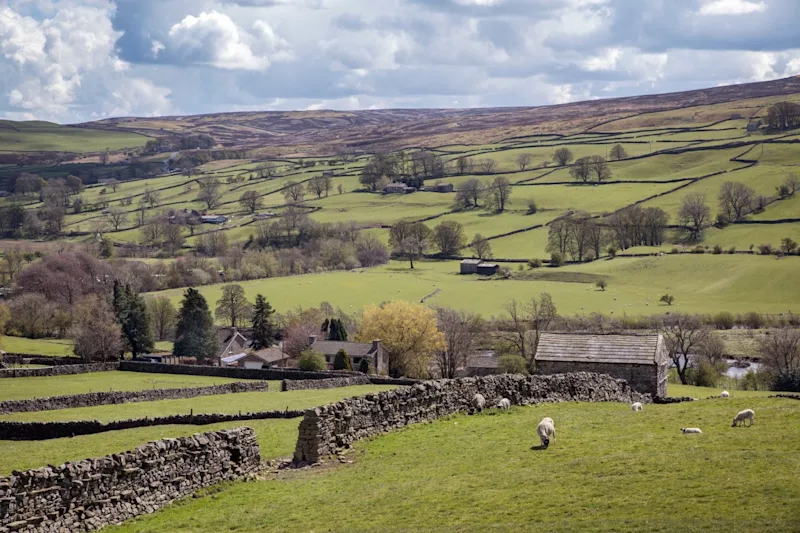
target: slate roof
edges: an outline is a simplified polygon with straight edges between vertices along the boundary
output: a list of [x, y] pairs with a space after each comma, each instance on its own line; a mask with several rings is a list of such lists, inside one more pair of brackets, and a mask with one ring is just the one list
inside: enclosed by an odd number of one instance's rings
[[664, 362], [663, 338], [659, 335], [654, 334], [644, 335], [598, 335], [586, 334], [542, 333], [536, 355], [536, 360], [547, 361], [640, 364], [650, 365]]
[[344, 349], [347, 354], [352, 357], [355, 356], [360, 357], [368, 355], [373, 355], [375, 351], [372, 343], [362, 343], [335, 341], [317, 340], [310, 346], [314, 350], [320, 352], [326, 355], [335, 355], [340, 349]]

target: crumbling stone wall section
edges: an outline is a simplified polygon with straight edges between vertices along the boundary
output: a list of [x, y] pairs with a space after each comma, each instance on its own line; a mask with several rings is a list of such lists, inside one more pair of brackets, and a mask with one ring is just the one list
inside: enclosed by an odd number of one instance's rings
[[20, 368], [4, 369], [0, 370], [0, 378], [35, 377], [47, 377], [109, 371], [119, 370], [120, 362], [110, 362], [108, 363], [61, 365], [42, 368]]
[[0, 401], [0, 414], [7, 414], [21, 412], [33, 412], [104, 405], [189, 398], [203, 396], [233, 393], [256, 392], [265, 392], [269, 389], [266, 380], [257, 382], [237, 382], [206, 387], [150, 389], [134, 391], [99, 392], [29, 399]]
[[260, 458], [255, 432], [247, 426], [174, 439], [165, 439], [140, 446], [129, 452], [20, 472], [7, 477], [0, 477], [0, 533], [5, 533], [23, 530], [27, 533], [54, 533], [96, 530], [144, 514], [151, 513], [177, 499], [214, 484], [239, 478], [257, 470]]
[[610, 401], [630, 403], [636, 401], [651, 403], [650, 396], [635, 392], [626, 382], [607, 375], [588, 373], [525, 376], [509, 374], [448, 380], [427, 381], [408, 387], [344, 400], [334, 404], [307, 410], [300, 424], [294, 457], [295, 462], [315, 462], [360, 439], [403, 427], [409, 424], [432, 420], [470, 409], [470, 402], [476, 393], [480, 393], [486, 398], [488, 406], [494, 405], [500, 398], [508, 398], [514, 406], [547, 402], [579, 401], [584, 402]]
[[311, 380], [299, 380], [283, 379], [281, 387], [281, 391], [304, 390], [317, 390], [343, 387], [361, 385], [371, 385], [371, 380], [365, 375], [360, 376]]

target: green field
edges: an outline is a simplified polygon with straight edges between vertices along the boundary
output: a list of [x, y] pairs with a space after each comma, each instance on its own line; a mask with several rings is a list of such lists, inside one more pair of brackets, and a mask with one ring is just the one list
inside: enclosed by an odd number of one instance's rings
[[[551, 404], [514, 408], [508, 413], [490, 412], [481, 416], [457, 415], [358, 443], [350, 454], [353, 464], [274, 475], [265, 481], [232, 484], [203, 498], [187, 500], [109, 531], [130, 532], [175, 531], [336, 531], [348, 532], [453, 531], [674, 532], [696, 531], [793, 532], [800, 528], [800, 486], [795, 475], [800, 465], [800, 411], [796, 401], [736, 395], [728, 400], [710, 400], [662, 406], [647, 405], [640, 414], [621, 403]], [[535, 427], [543, 415], [555, 419], [558, 439], [546, 450], [539, 450]], [[742, 408], [752, 408], [757, 412], [755, 428], [730, 428], [730, 419]], [[363, 505], [344, 504], [332, 495], [363, 495]], [[682, 435], [680, 427], [702, 427], [704, 435]], [[693, 396], [705, 397], [705, 390], [695, 390]]]
[[[597, 312], [619, 316], [661, 314], [667, 311], [710, 313], [725, 310], [735, 313], [753, 311], [778, 313], [796, 310], [800, 297], [800, 286], [794, 281], [800, 264], [797, 257], [789, 257], [779, 260], [773, 257], [741, 255], [682, 254], [642, 258], [620, 258], [555, 269], [547, 268], [532, 271], [533, 275], [549, 278], [535, 280], [482, 280], [476, 276], [460, 276], [458, 262], [416, 262], [413, 272], [406, 262], [393, 262], [386, 266], [355, 272], [337, 272], [241, 282], [246, 294], [252, 302], [258, 293], [264, 294], [280, 313], [301, 306], [314, 306], [326, 301], [350, 311], [356, 311], [365, 305], [395, 299], [418, 301], [439, 288], [440, 293], [425, 302], [429, 305], [472, 309], [487, 317], [502, 313], [504, 305], [513, 298], [525, 300], [542, 292], [550, 292], [560, 313], [566, 315]], [[592, 282], [570, 282], [575, 273], [608, 280], [608, 290], [598, 291]], [[221, 297], [221, 285], [197, 287], [212, 305]], [[176, 289], [162, 292], [178, 304], [185, 290]], [[660, 296], [670, 292], [676, 299], [671, 307], [658, 303]]]
[[60, 125], [48, 122], [37, 121], [19, 122], [0, 120], [0, 151], [57, 151], [83, 153], [90, 152], [98, 152], [106, 150], [117, 150], [144, 146], [149, 138], [140, 134], [98, 130]]
[[0, 340], [0, 347], [3, 351], [11, 353], [41, 355], [52, 356], [73, 356], [73, 342], [69, 339], [31, 339], [20, 337], [3, 336]]

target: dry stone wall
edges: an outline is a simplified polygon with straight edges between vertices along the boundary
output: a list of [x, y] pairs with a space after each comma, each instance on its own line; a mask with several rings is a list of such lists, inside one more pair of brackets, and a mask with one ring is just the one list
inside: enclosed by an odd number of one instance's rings
[[230, 367], [220, 367], [197, 365], [174, 365], [170, 364], [124, 361], [119, 364], [119, 369], [125, 371], [209, 376], [239, 379], [273, 380], [292, 379], [298, 380], [313, 379], [322, 379], [362, 375], [358, 372], [338, 371], [306, 371], [286, 369], [250, 369]]
[[51, 366], [62, 365], [70, 365], [83, 364], [86, 362], [83, 359], [75, 356], [50, 356], [35, 354], [6, 353], [2, 356], [3, 362], [11, 364], [31, 364]]
[[4, 369], [0, 370], [0, 378], [35, 377], [47, 377], [88, 373], [119, 370], [120, 362], [110, 362], [108, 363], [82, 364], [63, 365], [40, 368], [20, 368]]
[[0, 401], [0, 414], [8, 414], [22, 412], [33, 412], [104, 405], [188, 398], [203, 396], [233, 393], [256, 392], [265, 392], [269, 389], [266, 381], [257, 382], [237, 382], [214, 386], [185, 388], [167, 388], [133, 391], [99, 392], [18, 400]]
[[281, 387], [281, 391], [304, 390], [316, 390], [361, 385], [371, 385], [371, 380], [366, 375], [359, 376], [310, 380], [299, 380], [283, 379]]
[[422, 382], [409, 387], [344, 400], [334, 404], [307, 410], [301, 424], [293, 460], [298, 463], [315, 462], [360, 439], [403, 427], [409, 424], [432, 420], [470, 409], [470, 400], [479, 392], [486, 398], [488, 406], [493, 405], [501, 398], [508, 398], [514, 406], [545, 402], [579, 401], [584, 402], [610, 401], [621, 402], [651, 402], [650, 396], [636, 392], [624, 381], [606, 375], [580, 372], [567, 374], [525, 376], [521, 375], [503, 375]]
[[129, 452], [15, 473], [8, 477], [0, 477], [0, 533], [23, 531], [27, 533], [56, 533], [94, 530], [154, 511], [177, 499], [214, 484], [239, 478], [257, 470], [260, 459], [255, 432], [248, 426], [174, 439], [165, 439], [140, 446]]

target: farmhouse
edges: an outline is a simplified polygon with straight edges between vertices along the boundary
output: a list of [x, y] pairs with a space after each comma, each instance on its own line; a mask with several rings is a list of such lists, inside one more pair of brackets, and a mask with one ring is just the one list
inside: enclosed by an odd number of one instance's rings
[[238, 330], [231, 328], [220, 328], [217, 333], [219, 348], [218, 357], [220, 360], [220, 366], [227, 366], [221, 363], [223, 358], [232, 356], [243, 353], [249, 345], [249, 340]]
[[393, 182], [385, 187], [383, 193], [386, 194], [405, 194], [415, 192], [416, 188], [409, 186], [403, 183], [397, 182]]
[[454, 185], [451, 183], [437, 183], [434, 187], [430, 188], [431, 192], [444, 193], [449, 193], [454, 192]]
[[373, 340], [372, 343], [365, 343], [319, 340], [316, 335], [310, 335], [308, 340], [309, 348], [323, 354], [328, 364], [329, 369], [332, 369], [336, 353], [342, 348], [349, 355], [354, 369], [356, 369], [363, 358], [368, 358], [375, 373], [384, 372], [388, 372], [388, 354], [385, 354], [380, 340]]
[[626, 380], [635, 391], [661, 397], [666, 396], [667, 386], [668, 358], [663, 336], [655, 334], [640, 335], [628, 334], [611, 334], [607, 335], [587, 334], [543, 333], [540, 339], [536, 354], [536, 368], [539, 373], [546, 374], [577, 372], [595, 372]]

